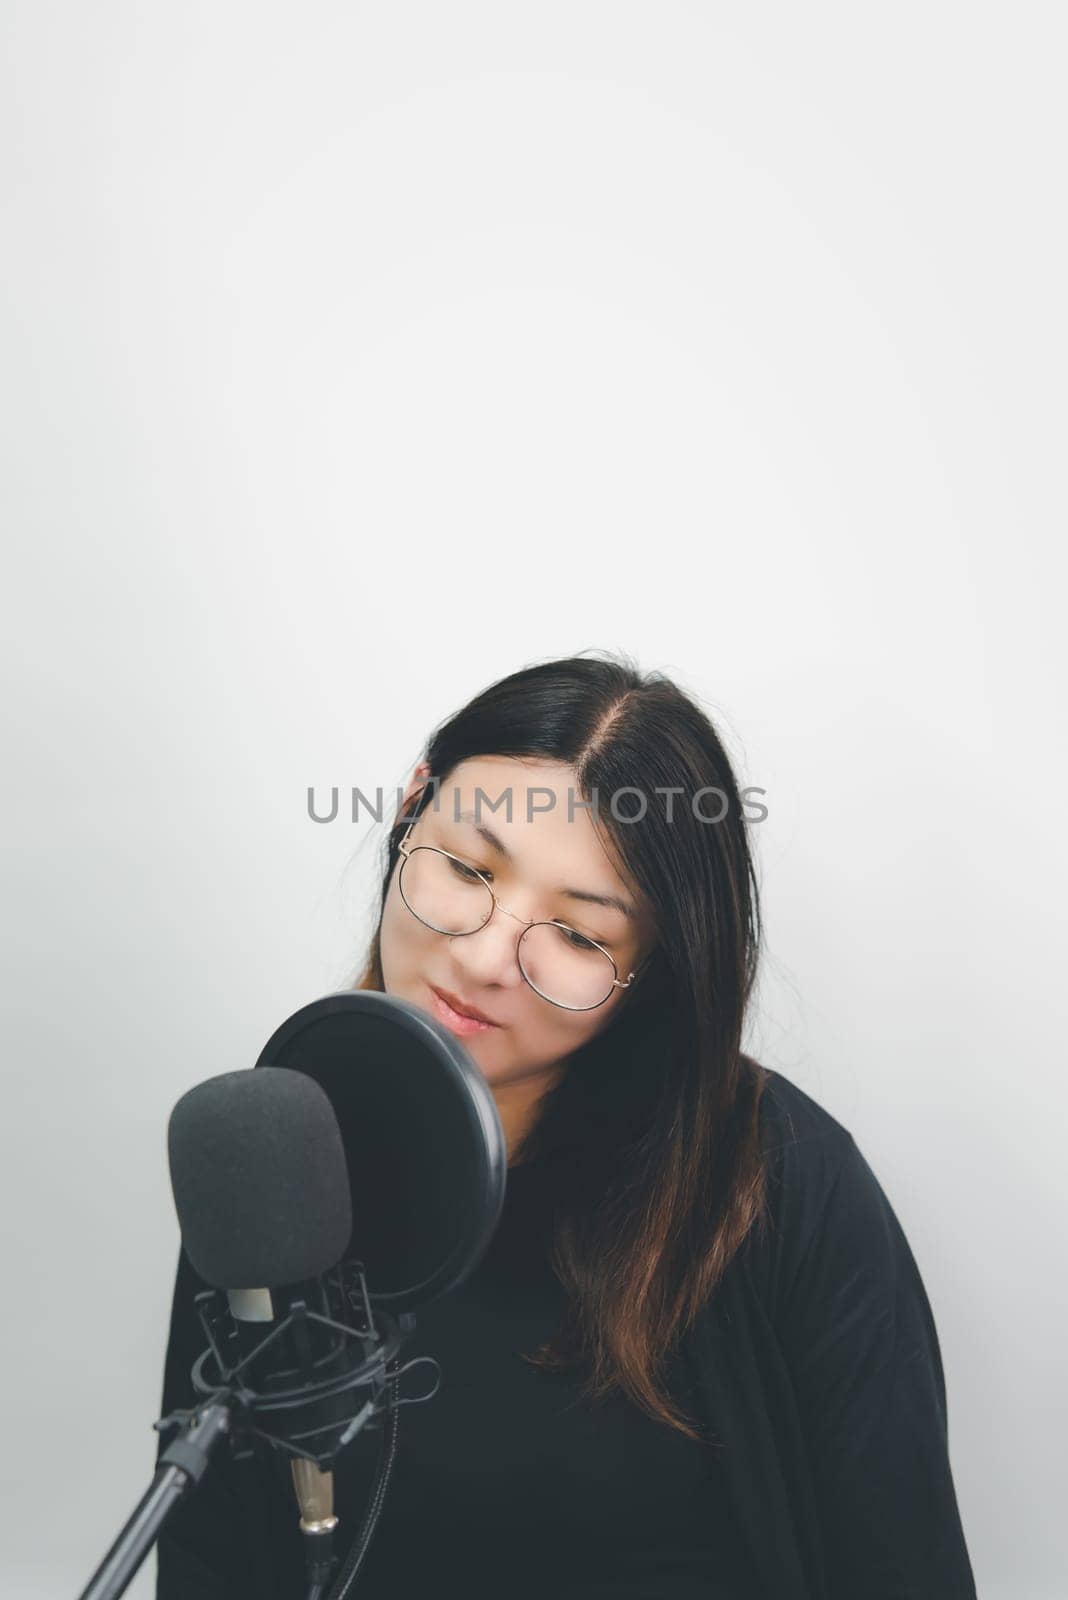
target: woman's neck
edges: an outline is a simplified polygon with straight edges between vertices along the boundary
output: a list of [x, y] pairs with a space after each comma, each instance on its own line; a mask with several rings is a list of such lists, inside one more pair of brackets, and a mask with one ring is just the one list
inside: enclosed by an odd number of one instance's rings
[[528, 1079], [491, 1085], [492, 1090], [505, 1137], [508, 1155], [508, 1164], [512, 1165], [524, 1139], [536, 1123], [543, 1098], [563, 1076], [563, 1067], [561, 1063]]

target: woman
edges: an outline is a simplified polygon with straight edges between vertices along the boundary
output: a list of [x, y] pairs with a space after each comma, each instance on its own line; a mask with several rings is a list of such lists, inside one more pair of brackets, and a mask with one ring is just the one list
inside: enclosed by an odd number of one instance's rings
[[[412, 1597], [452, 1586], [468, 1595], [703, 1597], [719, 1600], [954, 1600], [975, 1595], [948, 1459], [945, 1390], [937, 1336], [924, 1286], [895, 1214], [850, 1133], [805, 1093], [740, 1050], [759, 946], [759, 905], [741, 798], [725, 750], [705, 714], [671, 681], [622, 659], [575, 657], [529, 667], [492, 685], [433, 733], [390, 833], [377, 928], [357, 987], [381, 990], [423, 1008], [461, 1038], [494, 1092], [510, 1152], [503, 1220], [482, 1262], [460, 1288], [420, 1313], [410, 1352], [434, 1355], [444, 1373], [439, 1395], [403, 1412], [393, 1479], [355, 1593]], [[301, 1593], [302, 1555], [285, 1471], [227, 1462], [180, 1511], [161, 1542], [158, 1597]], [[189, 1403], [188, 1369], [200, 1345], [189, 1312], [195, 1281], [183, 1257], [176, 1291], [163, 1409]], [[337, 1509], [350, 1536], [362, 1518], [374, 1441], [362, 1435], [336, 1469]]]

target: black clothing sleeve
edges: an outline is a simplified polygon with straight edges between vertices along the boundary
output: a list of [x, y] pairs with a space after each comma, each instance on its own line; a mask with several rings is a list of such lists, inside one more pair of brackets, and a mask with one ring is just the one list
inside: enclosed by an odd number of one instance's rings
[[975, 1600], [975, 1585], [962, 1530], [949, 1461], [945, 1378], [933, 1315], [914, 1256], [889, 1201], [851, 1134], [840, 1128], [834, 1135], [809, 1142], [805, 1164], [817, 1177], [800, 1203], [789, 1208], [793, 1235], [781, 1257], [787, 1273], [778, 1286], [777, 1325], [794, 1390], [815, 1493], [830, 1600]]

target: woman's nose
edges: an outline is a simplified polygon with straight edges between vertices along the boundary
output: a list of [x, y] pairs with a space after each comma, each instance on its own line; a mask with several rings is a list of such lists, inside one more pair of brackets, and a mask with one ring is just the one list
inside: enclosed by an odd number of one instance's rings
[[524, 982], [518, 959], [518, 942], [523, 929], [521, 924], [498, 909], [486, 924], [477, 932], [457, 937], [450, 941], [454, 957], [474, 983], [492, 983], [505, 987], [513, 987]]

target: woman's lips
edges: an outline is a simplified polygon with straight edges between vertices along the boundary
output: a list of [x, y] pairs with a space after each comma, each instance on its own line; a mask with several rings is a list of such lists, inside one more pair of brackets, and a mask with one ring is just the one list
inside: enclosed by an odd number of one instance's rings
[[429, 986], [434, 1013], [451, 1031], [460, 1036], [465, 1036], [490, 1031], [499, 1025], [463, 1015], [452, 1008], [433, 986]]

